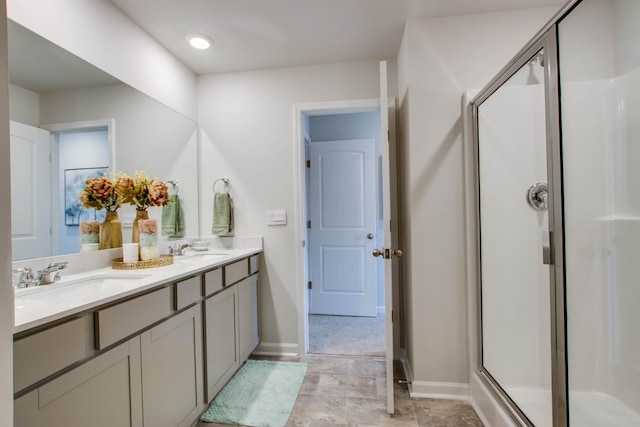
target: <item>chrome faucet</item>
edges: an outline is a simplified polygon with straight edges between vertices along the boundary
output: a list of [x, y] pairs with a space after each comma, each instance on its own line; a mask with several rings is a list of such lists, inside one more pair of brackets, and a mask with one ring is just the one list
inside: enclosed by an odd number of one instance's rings
[[35, 278], [37, 281], [37, 285], [44, 285], [53, 283], [55, 281], [60, 279], [59, 270], [64, 269], [68, 266], [68, 262], [61, 262], [57, 263], [51, 263], [46, 267], [42, 270], [38, 272]]
[[170, 246], [169, 247], [169, 254], [171, 255], [180, 256], [184, 255], [185, 250], [190, 247], [191, 247], [191, 245], [187, 243], [183, 244], [177, 244]]
[[17, 288], [25, 288], [35, 286], [37, 286], [38, 282], [35, 278], [32, 271], [31, 267], [26, 267], [22, 268], [14, 269], [12, 271], [13, 274], [20, 273], [20, 277], [18, 283], [14, 286]]

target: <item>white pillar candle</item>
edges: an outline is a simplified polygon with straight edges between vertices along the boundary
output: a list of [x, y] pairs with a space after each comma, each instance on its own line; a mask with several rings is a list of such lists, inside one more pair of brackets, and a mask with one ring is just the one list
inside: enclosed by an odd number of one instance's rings
[[123, 252], [123, 262], [137, 262], [139, 258], [138, 259], [139, 251], [139, 243], [124, 243], [122, 248]]

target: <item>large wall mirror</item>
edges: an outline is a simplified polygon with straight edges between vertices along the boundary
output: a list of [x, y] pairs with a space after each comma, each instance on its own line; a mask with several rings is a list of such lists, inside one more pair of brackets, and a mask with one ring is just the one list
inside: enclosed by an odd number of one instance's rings
[[[156, 177], [164, 181], [175, 181], [184, 217], [184, 236], [198, 236], [198, 204], [197, 137], [196, 122], [118, 80], [9, 19], [8, 27], [10, 84], [12, 224], [12, 248], [14, 260], [51, 256], [79, 252], [79, 217], [74, 214], [70, 201], [75, 197], [72, 180], [84, 174], [111, 172], [123, 172], [132, 176], [137, 171], [146, 171], [150, 178]], [[135, 210], [129, 206], [123, 206], [118, 210], [123, 226], [123, 241], [129, 241]], [[161, 220], [162, 208], [154, 207], [149, 209], [149, 217]]]

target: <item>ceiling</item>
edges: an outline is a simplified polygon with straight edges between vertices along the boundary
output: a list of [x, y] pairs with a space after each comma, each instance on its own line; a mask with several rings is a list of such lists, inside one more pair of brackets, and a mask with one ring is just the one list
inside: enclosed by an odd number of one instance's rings
[[[197, 74], [297, 66], [326, 63], [396, 57], [400, 45], [405, 22], [414, 19], [552, 6], [560, 8], [565, 0], [132, 0], [109, 0], [168, 50]], [[188, 45], [187, 37], [194, 33], [205, 34], [214, 40], [213, 48], [206, 51], [197, 51]]]

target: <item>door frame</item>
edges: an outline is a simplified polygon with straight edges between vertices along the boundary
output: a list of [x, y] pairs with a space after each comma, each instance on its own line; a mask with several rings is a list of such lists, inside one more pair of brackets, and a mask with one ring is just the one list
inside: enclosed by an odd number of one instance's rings
[[[295, 240], [298, 246], [295, 252], [295, 274], [297, 286], [298, 326], [298, 354], [303, 355], [308, 353], [309, 346], [308, 327], [308, 316], [309, 304], [307, 284], [309, 280], [308, 269], [308, 255], [306, 222], [308, 217], [307, 196], [306, 158], [304, 124], [304, 116], [311, 114], [338, 114], [380, 111], [380, 100], [376, 98], [365, 99], [294, 104], [294, 188], [296, 201], [294, 217], [295, 233]], [[385, 296], [385, 305], [393, 303]]]

